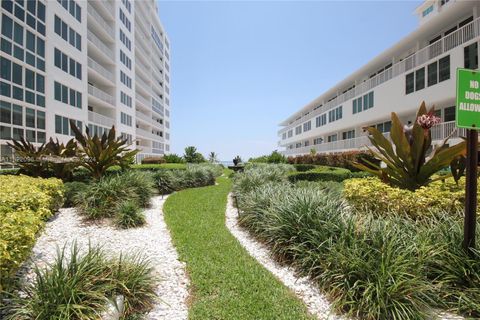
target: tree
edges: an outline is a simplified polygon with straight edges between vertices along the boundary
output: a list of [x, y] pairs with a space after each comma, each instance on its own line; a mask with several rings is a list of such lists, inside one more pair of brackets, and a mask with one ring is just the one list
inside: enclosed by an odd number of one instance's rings
[[183, 157], [187, 163], [198, 163], [205, 162], [205, 159], [203, 155], [197, 151], [196, 147], [192, 146], [189, 146], [185, 148], [184, 155]]
[[209, 162], [216, 163], [218, 162], [218, 157], [216, 153], [214, 152], [210, 152], [209, 157]]

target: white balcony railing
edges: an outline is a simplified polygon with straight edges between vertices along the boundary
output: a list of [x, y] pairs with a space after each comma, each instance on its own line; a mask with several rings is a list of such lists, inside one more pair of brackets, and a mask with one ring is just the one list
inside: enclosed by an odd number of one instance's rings
[[150, 92], [151, 88], [151, 85], [147, 84], [141, 77], [136, 77], [136, 83], [139, 87], [143, 87], [147, 92]]
[[140, 136], [141, 137], [147, 138], [156, 141], [163, 141], [163, 137], [161, 137], [157, 135], [145, 130], [140, 128], [136, 128], [136, 134]]
[[89, 84], [88, 87], [88, 93], [93, 96], [97, 98], [114, 106], [115, 104], [115, 100], [113, 96], [98, 88], [93, 86], [94, 85]]
[[116, 58], [114, 56], [113, 50], [106, 46], [103, 41], [100, 40], [94, 33], [89, 30], [88, 29], [87, 37], [90, 42], [91, 42], [101, 51], [108, 57], [111, 59], [112, 59]]
[[151, 107], [151, 103], [149, 101], [139, 94], [136, 94], [136, 99], [146, 106], [146, 107], [150, 108]]
[[113, 38], [115, 37], [114, 35], [114, 31], [113, 27], [108, 24], [105, 20], [97, 11], [91, 4], [87, 4], [87, 8], [88, 14], [90, 14], [95, 21], [101, 26], [103, 30]]
[[478, 18], [454, 32], [442, 38], [430, 45], [416, 52], [405, 59], [394, 64], [389, 68], [369, 79], [357, 85], [353, 88], [330, 101], [323, 104], [323, 106], [310, 112], [307, 116], [303, 116], [289, 124], [289, 126], [280, 130], [279, 133], [280, 134], [288, 130], [293, 126], [306, 120], [305, 117], [311, 118], [337, 106], [346, 101], [369, 91], [379, 85], [393, 78], [403, 74], [412, 69], [425, 63], [430, 60], [435, 58], [442, 54], [447, 52], [475, 38], [480, 36], [480, 18]]
[[111, 2], [107, 0], [101, 0], [103, 1], [98, 1], [98, 3], [101, 3], [107, 12], [112, 13], [110, 14], [114, 15], [115, 11], [113, 6]]
[[149, 123], [150, 123], [152, 119], [151, 116], [149, 116], [141, 112], [137, 111], [136, 112], [136, 117], [141, 119]]
[[[315, 149], [318, 152], [338, 152], [356, 149], [363, 149], [367, 146], [371, 146], [372, 145], [367, 135], [351, 139], [341, 140], [298, 148], [289, 149], [282, 151], [285, 155], [298, 154], [304, 154], [309, 153], [311, 149]], [[456, 128], [455, 120], [439, 124], [431, 129], [432, 139], [435, 143], [439, 143], [449, 137], [453, 139], [466, 135], [465, 129], [460, 129]], [[389, 138], [391, 134], [385, 133], [385, 137]]]
[[108, 128], [111, 128], [114, 124], [115, 126], [115, 120], [109, 117], [90, 111], [88, 111], [88, 119], [89, 121], [100, 125], [105, 126]]
[[88, 66], [96, 71], [106, 78], [113, 82], [115, 81], [113, 73], [91, 58], [89, 56], [88, 61]]

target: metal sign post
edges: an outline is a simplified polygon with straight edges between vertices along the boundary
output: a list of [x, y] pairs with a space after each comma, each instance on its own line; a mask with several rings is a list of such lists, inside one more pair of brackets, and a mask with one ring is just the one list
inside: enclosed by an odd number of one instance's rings
[[460, 128], [467, 128], [467, 151], [465, 199], [464, 236], [463, 246], [467, 252], [471, 253], [471, 248], [475, 248], [476, 217], [477, 197], [477, 177], [478, 155], [478, 133], [477, 131], [480, 127], [480, 72], [466, 69], [457, 69], [457, 92], [456, 115], [456, 125]]

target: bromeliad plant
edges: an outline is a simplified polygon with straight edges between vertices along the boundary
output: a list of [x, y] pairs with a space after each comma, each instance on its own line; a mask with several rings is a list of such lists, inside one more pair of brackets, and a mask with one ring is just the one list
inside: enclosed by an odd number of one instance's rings
[[81, 160], [81, 164], [80, 165], [87, 169], [96, 180], [100, 179], [106, 172], [108, 168], [117, 165], [126, 168], [133, 162], [135, 156], [138, 152], [138, 150], [131, 150], [127, 144], [127, 140], [120, 137], [116, 137], [115, 127], [113, 125], [107, 134], [105, 131], [101, 138], [96, 135], [91, 136], [88, 128], [86, 128], [86, 135], [83, 134], [73, 121], [70, 121], [71, 128], [75, 134], [75, 137], [81, 147], [79, 153]]
[[383, 168], [378, 164], [366, 161], [367, 165], [359, 163], [353, 163], [357, 168], [371, 173], [379, 177], [384, 182], [396, 187], [404, 189], [415, 190], [433, 181], [432, 176], [440, 170], [448, 166], [457, 158], [466, 153], [466, 143], [463, 141], [453, 146], [446, 145], [448, 138], [439, 146], [435, 147], [431, 153], [427, 155], [428, 151], [432, 147], [431, 128], [440, 122], [439, 118], [435, 116], [433, 106], [428, 112], [423, 101], [417, 113], [415, 124], [410, 128], [405, 128], [399, 119], [396, 113], [392, 112], [391, 117], [392, 125], [390, 134], [391, 142], [379, 131], [373, 127], [364, 128], [369, 132], [369, 138], [375, 148], [368, 148], [375, 157], [384, 163], [387, 166]]

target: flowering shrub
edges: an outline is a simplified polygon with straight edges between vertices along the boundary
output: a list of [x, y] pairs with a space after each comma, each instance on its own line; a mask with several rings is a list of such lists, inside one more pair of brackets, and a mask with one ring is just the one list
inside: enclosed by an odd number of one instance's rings
[[0, 176], [0, 216], [0, 291], [7, 283], [8, 279], [28, 255], [35, 241], [35, 235], [44, 225], [46, 218], [50, 217], [53, 211], [59, 208], [63, 203], [63, 183], [58, 179], [53, 178], [49, 179], [35, 178], [24, 176]]
[[430, 215], [433, 212], [441, 212], [446, 211], [455, 214], [463, 208], [464, 198], [465, 182], [464, 178], [460, 179], [458, 186], [455, 182], [453, 178], [447, 178], [443, 181], [435, 181], [414, 191], [390, 186], [385, 184], [379, 179], [375, 177], [369, 177], [358, 179], [350, 179], [344, 181], [344, 196], [355, 209], [360, 212], [367, 211], [376, 215], [386, 215], [393, 213], [410, 216], [415, 219]]

